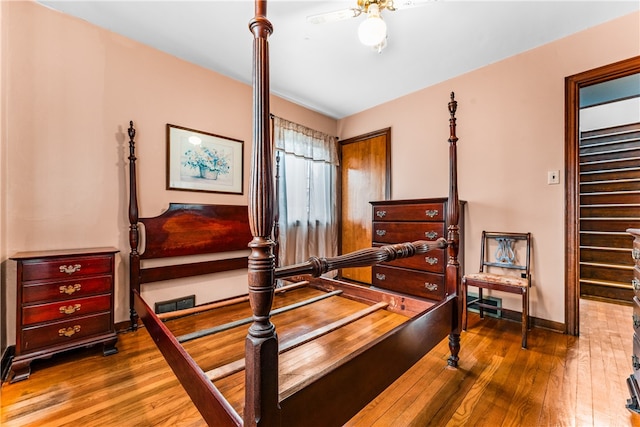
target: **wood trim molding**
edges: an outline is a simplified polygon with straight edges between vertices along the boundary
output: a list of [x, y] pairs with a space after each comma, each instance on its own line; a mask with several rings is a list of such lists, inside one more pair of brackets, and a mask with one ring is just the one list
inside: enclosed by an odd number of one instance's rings
[[578, 114], [579, 110], [579, 92], [582, 87], [589, 86], [640, 72], [640, 55], [628, 59], [570, 76], [565, 78], [565, 204], [565, 319], [566, 333], [575, 336], [579, 335], [579, 300], [580, 296], [579, 283], [579, 224], [579, 182], [578, 177], [579, 169], [578, 148], [579, 126]]
[[[530, 324], [531, 328], [538, 328], [550, 330], [559, 333], [565, 333], [566, 325], [563, 323], [536, 317], [532, 316], [530, 318]], [[501, 318], [516, 322], [521, 322], [521, 312], [515, 311], [509, 311], [503, 310]]]
[[0, 363], [0, 384], [2, 384], [8, 377], [10, 371], [12, 359], [14, 358], [15, 354], [15, 345], [9, 345], [5, 350], [2, 355]]

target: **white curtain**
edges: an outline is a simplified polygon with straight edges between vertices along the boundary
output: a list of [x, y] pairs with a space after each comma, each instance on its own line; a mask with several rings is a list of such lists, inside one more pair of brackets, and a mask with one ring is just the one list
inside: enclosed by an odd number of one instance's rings
[[337, 213], [337, 173], [338, 163], [337, 138], [288, 121], [274, 116], [274, 136], [276, 155], [279, 159], [278, 201], [279, 227], [279, 265], [288, 265], [305, 261], [311, 256], [330, 257], [338, 254]]

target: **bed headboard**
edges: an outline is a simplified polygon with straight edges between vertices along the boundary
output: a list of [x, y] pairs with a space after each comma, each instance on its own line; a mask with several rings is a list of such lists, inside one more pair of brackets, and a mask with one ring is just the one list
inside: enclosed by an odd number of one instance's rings
[[225, 252], [248, 249], [247, 245], [251, 238], [248, 222], [248, 206], [223, 205], [181, 204], [171, 203], [168, 210], [158, 216], [150, 218], [140, 218], [139, 222], [144, 224], [145, 234], [145, 250], [140, 256], [144, 259]]
[[[171, 203], [168, 209], [158, 216], [153, 217], [139, 218], [137, 198], [137, 181], [135, 147], [135, 131], [132, 120], [128, 129], [130, 153], [129, 157], [130, 173], [129, 209], [130, 273], [130, 313], [132, 330], [138, 329], [137, 317], [133, 304], [133, 290], [140, 292], [141, 284], [245, 268], [248, 266], [247, 256], [236, 257], [188, 263], [173, 263], [169, 261], [164, 266], [142, 268], [141, 260], [221, 253], [243, 250], [248, 250], [248, 242], [253, 238], [249, 226], [247, 206], [227, 205], [183, 204]], [[143, 240], [144, 248], [140, 248], [140, 240]], [[144, 239], [139, 238], [144, 231]]]

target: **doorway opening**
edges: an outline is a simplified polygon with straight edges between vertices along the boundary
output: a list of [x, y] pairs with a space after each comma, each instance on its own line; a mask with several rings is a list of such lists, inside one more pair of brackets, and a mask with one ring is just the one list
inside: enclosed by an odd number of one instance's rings
[[[604, 131], [590, 130], [581, 135], [581, 120], [589, 120], [586, 108], [592, 108], [598, 105], [612, 104], [611, 99], [630, 100], [639, 97], [640, 93], [613, 96], [615, 86], [624, 87], [620, 83], [634, 81], [635, 77], [623, 79], [640, 73], [640, 56], [565, 78], [565, 191], [567, 200], [565, 222], [565, 269], [565, 317], [566, 333], [579, 336], [579, 300], [582, 289], [594, 288], [594, 281], [601, 289], [613, 283], [609, 288], [630, 288], [630, 283], [624, 285], [624, 276], [619, 274], [624, 268], [606, 270], [601, 267], [607, 264], [614, 265], [611, 257], [617, 258], [616, 249], [624, 249], [624, 243], [611, 238], [603, 240], [605, 236], [622, 238], [624, 231], [620, 230], [629, 212], [624, 210], [629, 207], [617, 207], [622, 199], [633, 197], [629, 190], [615, 190], [604, 181], [614, 181], [611, 185], [623, 185], [616, 179], [606, 179], [607, 173], [609, 177], [623, 172], [615, 170], [620, 168], [612, 167], [610, 172], [597, 169], [606, 164], [610, 166], [616, 161], [617, 152], [607, 153], [602, 147], [615, 145], [604, 134], [611, 133], [611, 128]], [[606, 97], [595, 102], [598, 95]], [[591, 230], [603, 226], [602, 230]], [[630, 252], [630, 242], [627, 246]], [[585, 111], [581, 111], [586, 104]]]
[[579, 191], [579, 271], [580, 297], [602, 300], [615, 303], [631, 304], [634, 292], [631, 286], [634, 262], [628, 254], [633, 240], [626, 230], [640, 227], [640, 73], [581, 88], [579, 94], [579, 171], [577, 175]]

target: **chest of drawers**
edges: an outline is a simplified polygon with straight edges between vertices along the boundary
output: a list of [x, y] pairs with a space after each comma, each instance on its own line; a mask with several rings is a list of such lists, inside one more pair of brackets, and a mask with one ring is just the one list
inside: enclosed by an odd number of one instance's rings
[[57, 353], [75, 348], [103, 344], [103, 355], [109, 355], [117, 352], [116, 345], [117, 340], [114, 323], [114, 268], [116, 248], [92, 248], [86, 249], [16, 253], [11, 259], [17, 261], [16, 343], [15, 354], [11, 366], [14, 375], [11, 382], [27, 379], [31, 371], [30, 365], [33, 360], [50, 357]]
[[632, 354], [631, 358], [633, 373], [627, 380], [627, 383], [631, 398], [627, 400], [627, 408], [635, 412], [640, 413], [640, 388], [639, 384], [640, 380], [640, 229], [630, 229], [626, 230], [634, 237], [632, 248], [632, 256], [635, 263], [633, 271], [633, 276], [631, 284], [634, 292], [632, 321], [633, 323], [633, 337]]
[[[443, 198], [424, 199], [371, 202], [373, 209], [372, 245], [377, 246], [422, 240], [434, 241], [442, 237], [447, 238], [447, 218], [448, 198]], [[441, 300], [446, 296], [445, 285], [446, 264], [447, 260], [446, 249], [438, 249], [425, 254], [381, 264], [373, 267], [372, 274], [372, 282], [374, 286], [434, 300]], [[463, 266], [463, 229], [464, 219], [463, 212], [464, 202], [460, 202], [460, 265]]]

